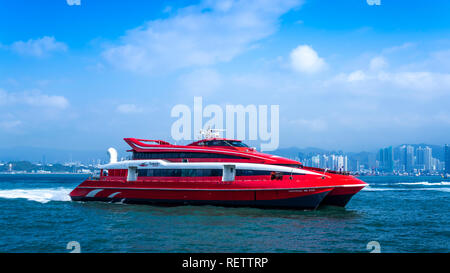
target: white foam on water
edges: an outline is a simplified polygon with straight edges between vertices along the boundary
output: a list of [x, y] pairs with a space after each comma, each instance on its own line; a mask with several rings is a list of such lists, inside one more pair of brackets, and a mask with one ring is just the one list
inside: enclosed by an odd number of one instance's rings
[[446, 192], [450, 192], [450, 188], [424, 188], [420, 190], [426, 190], [437, 191]]
[[366, 187], [361, 190], [364, 191], [415, 191], [426, 190], [437, 191], [446, 192], [450, 192], [450, 188], [373, 188], [369, 186], [366, 186]]
[[[393, 188], [373, 188], [369, 186], [367, 186], [363, 188], [362, 191], [388, 191], [401, 190], [403, 189]], [[405, 190], [404, 188], [403, 190]]]
[[435, 186], [450, 185], [450, 182], [444, 182], [446, 181], [432, 183], [425, 181], [423, 182], [407, 182], [397, 183], [395, 184], [406, 185], [418, 185]]
[[68, 188], [42, 188], [40, 189], [16, 189], [0, 190], [0, 198], [13, 199], [21, 198], [42, 203], [46, 203], [52, 201], [71, 201], [69, 194], [72, 189]]

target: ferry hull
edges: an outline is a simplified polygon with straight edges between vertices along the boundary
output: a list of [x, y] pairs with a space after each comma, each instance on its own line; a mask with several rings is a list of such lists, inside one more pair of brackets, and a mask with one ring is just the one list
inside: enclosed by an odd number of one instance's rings
[[324, 198], [321, 204], [322, 205], [327, 205], [334, 206], [345, 207], [347, 204], [355, 194], [344, 194], [342, 195], [338, 195], [328, 196]]
[[365, 186], [361, 186], [357, 187], [339, 187], [334, 189], [322, 200], [321, 205], [329, 205], [334, 206], [345, 207], [347, 204], [355, 194], [359, 192]]
[[[89, 201], [118, 202], [132, 204], [143, 204], [169, 206], [186, 205], [210, 205], [232, 207], [282, 208], [283, 209], [316, 209], [324, 199], [333, 189], [332, 188], [297, 190], [270, 190], [256, 191], [252, 190], [238, 191], [207, 191], [203, 190], [199, 191], [191, 190], [147, 190], [143, 189], [137, 190], [122, 190], [118, 193], [119, 189], [93, 189], [87, 190], [82, 188], [76, 189], [70, 194], [73, 201]], [[214, 196], [223, 198], [220, 199], [214, 199]]]

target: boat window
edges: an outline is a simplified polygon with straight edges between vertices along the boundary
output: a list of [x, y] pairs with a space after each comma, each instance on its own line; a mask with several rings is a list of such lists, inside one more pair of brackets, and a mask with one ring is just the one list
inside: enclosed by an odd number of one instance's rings
[[271, 171], [259, 170], [245, 170], [240, 169], [236, 170], [236, 176], [246, 176], [263, 175], [270, 175], [271, 173]]
[[240, 141], [228, 141], [228, 144], [229, 142], [232, 146], [239, 147], [247, 147], [249, 146], [244, 143]]
[[198, 177], [205, 176], [203, 177], [214, 176], [222, 176], [223, 169], [138, 169], [138, 176], [141, 177]]
[[189, 177], [196, 176], [196, 170], [192, 169], [182, 169], [181, 172], [181, 176], [184, 177]]
[[207, 153], [185, 152], [180, 153], [176, 152], [167, 153], [151, 152], [134, 152], [133, 155], [133, 159], [157, 159], [180, 158], [219, 158], [242, 159], [249, 159], [246, 157], [236, 156], [232, 155], [213, 153]]
[[[275, 173], [282, 175], [290, 175], [293, 173], [291, 172], [278, 172], [280, 171], [275, 172], [267, 170], [253, 170], [237, 169], [236, 172], [236, 176], [246, 176], [265, 175], [271, 175], [271, 176]], [[296, 173], [293, 175], [304, 175], [302, 174]]]
[[209, 146], [225, 146], [242, 147], [248, 147], [248, 146], [240, 141], [222, 140], [210, 140], [212, 141], [208, 141], [204, 142], [204, 145]]
[[229, 146], [225, 141], [221, 140], [211, 140], [213, 141], [208, 141], [204, 143], [208, 146]]
[[271, 172], [271, 180], [282, 180], [283, 178], [283, 173], [281, 172]]
[[174, 170], [169, 170], [168, 172], [168, 176], [175, 177], [180, 177], [181, 175], [181, 171], [183, 170], [179, 169], [172, 169]]

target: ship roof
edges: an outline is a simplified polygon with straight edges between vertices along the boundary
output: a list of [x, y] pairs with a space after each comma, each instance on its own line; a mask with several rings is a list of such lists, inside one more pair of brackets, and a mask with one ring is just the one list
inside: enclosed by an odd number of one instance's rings
[[187, 145], [175, 145], [162, 140], [152, 140], [132, 138], [123, 138], [129, 144], [132, 149], [128, 151], [135, 152], [162, 152], [167, 153], [174, 152], [185, 153], [183, 152], [206, 153], [216, 153], [248, 158], [257, 160], [266, 164], [303, 165], [298, 161], [293, 160], [274, 155], [273, 155], [256, 151], [256, 149], [248, 147], [237, 147], [215, 146], [198, 145], [199, 143], [217, 140], [236, 141], [241, 142], [243, 141], [223, 138], [212, 138], [200, 140]]

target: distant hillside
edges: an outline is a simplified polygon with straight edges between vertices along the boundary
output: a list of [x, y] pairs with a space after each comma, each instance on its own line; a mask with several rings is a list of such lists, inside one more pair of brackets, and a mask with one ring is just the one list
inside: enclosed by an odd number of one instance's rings
[[12, 171], [17, 172], [22, 172], [33, 173], [45, 171], [46, 172], [59, 173], [57, 172], [64, 173], [80, 173], [86, 170], [93, 171], [96, 169], [92, 166], [65, 166], [61, 164], [56, 163], [56, 164], [37, 165], [27, 161], [14, 161], [9, 164], [0, 165], [0, 172], [5, 172], [9, 171], [9, 165], [11, 165]]
[[318, 148], [311, 147], [303, 148], [294, 147], [290, 147], [288, 148], [284, 148], [278, 149], [274, 151], [268, 152], [271, 154], [289, 158], [295, 158], [300, 156], [298, 155], [305, 155], [317, 153], [328, 153], [329, 151]]
[[105, 151], [85, 151], [63, 150], [45, 148], [27, 147], [13, 147], [11, 148], [0, 148], [0, 161], [13, 161], [50, 162], [69, 162], [70, 160], [74, 161], [87, 162], [97, 161], [98, 159], [103, 160], [107, 160], [107, 155]]

